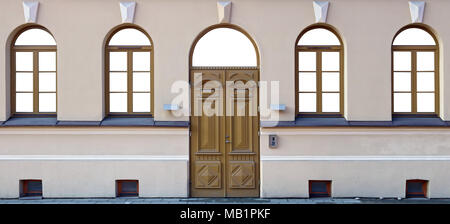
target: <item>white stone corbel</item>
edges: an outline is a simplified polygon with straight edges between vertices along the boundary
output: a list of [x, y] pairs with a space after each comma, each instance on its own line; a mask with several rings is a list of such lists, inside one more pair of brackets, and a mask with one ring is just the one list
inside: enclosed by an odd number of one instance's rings
[[313, 5], [315, 17], [315, 21], [316, 23], [320, 22], [325, 23], [327, 19], [327, 15], [329, 4], [329, 2], [327, 1], [313, 1]]
[[409, 1], [409, 6], [411, 18], [411, 22], [414, 23], [421, 23], [423, 22], [423, 18], [425, 3], [424, 1]]
[[37, 16], [38, 12], [39, 2], [35, 1], [23, 1], [23, 5], [25, 21], [27, 23], [35, 23], [37, 20]]
[[120, 2], [120, 10], [123, 24], [124, 23], [133, 23], [134, 21], [134, 16], [135, 12], [136, 2]]
[[218, 22], [221, 23], [230, 23], [231, 19], [231, 10], [232, 2], [230, 1], [219, 1], [217, 2], [218, 18]]

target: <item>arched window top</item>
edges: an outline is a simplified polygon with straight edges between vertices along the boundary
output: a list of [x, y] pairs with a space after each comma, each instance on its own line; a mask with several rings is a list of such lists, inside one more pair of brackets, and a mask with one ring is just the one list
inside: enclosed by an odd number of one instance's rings
[[201, 38], [197, 43], [193, 52], [192, 61], [192, 66], [257, 66], [257, 55], [255, 47], [252, 42], [244, 33], [232, 28], [218, 28], [211, 30], [201, 37]]
[[409, 28], [400, 32], [395, 38], [393, 42], [393, 45], [436, 45], [435, 39], [433, 37], [429, 32], [423, 29], [419, 28]]
[[149, 46], [152, 44], [151, 43], [147, 35], [141, 31], [137, 29], [133, 28], [126, 28], [118, 31], [112, 36], [110, 40], [108, 45], [111, 46]]
[[309, 30], [303, 34], [297, 44], [298, 45], [315, 45], [324, 46], [337, 45], [335, 46], [341, 45], [341, 43], [339, 39], [334, 33], [327, 29], [323, 28], [315, 28], [310, 30]]
[[52, 35], [47, 31], [43, 29], [39, 28], [32, 28], [24, 31], [18, 36], [14, 44], [16, 46], [24, 46], [28, 45], [39, 46], [56, 46], [56, 42]]

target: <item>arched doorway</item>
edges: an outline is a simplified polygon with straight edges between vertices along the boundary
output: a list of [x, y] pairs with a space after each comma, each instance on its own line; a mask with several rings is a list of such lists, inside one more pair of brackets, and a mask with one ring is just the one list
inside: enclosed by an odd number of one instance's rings
[[259, 197], [259, 138], [258, 134], [259, 126], [258, 103], [259, 59], [256, 44], [246, 32], [237, 26], [228, 24], [211, 26], [200, 33], [193, 43], [190, 54], [191, 112], [190, 167], [190, 192], [192, 197]]

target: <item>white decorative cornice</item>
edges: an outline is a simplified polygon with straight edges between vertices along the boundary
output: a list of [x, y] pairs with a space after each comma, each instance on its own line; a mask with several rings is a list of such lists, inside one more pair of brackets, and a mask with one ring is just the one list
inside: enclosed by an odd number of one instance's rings
[[320, 22], [325, 23], [327, 19], [327, 15], [329, 4], [329, 2], [327, 1], [313, 1], [313, 5], [315, 17], [315, 21], [316, 23]]
[[35, 23], [37, 20], [37, 16], [38, 12], [39, 2], [35, 1], [23, 1], [23, 5], [25, 21], [27, 23]]
[[423, 22], [423, 18], [425, 3], [424, 1], [409, 1], [409, 5], [411, 18], [411, 22], [414, 23], [421, 23]]
[[230, 23], [231, 19], [231, 10], [232, 2], [230, 1], [219, 1], [217, 2], [218, 18], [218, 22], [221, 23]]
[[136, 2], [120, 2], [120, 10], [123, 24], [124, 23], [133, 23], [134, 21], [134, 16], [135, 12]]

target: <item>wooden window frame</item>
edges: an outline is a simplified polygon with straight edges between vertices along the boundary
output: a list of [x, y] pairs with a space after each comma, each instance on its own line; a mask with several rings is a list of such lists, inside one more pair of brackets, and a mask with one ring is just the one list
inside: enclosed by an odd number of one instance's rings
[[[139, 197], [139, 180], [135, 180], [128, 179], [124, 180], [116, 180], [116, 197]], [[136, 192], [123, 192], [122, 189], [122, 183], [124, 183], [125, 182], [135, 182], [137, 187]], [[134, 195], [122, 195], [124, 194], [136, 194]]]
[[[315, 25], [308, 27], [301, 32], [295, 43], [295, 106], [296, 116], [309, 117], [342, 117], [344, 112], [344, 51], [342, 39], [336, 30], [327, 24], [321, 24], [319, 25]], [[322, 91], [322, 52], [339, 52], [339, 61], [340, 71], [324, 71], [327, 72], [339, 72], [339, 91]], [[298, 54], [301, 52], [316, 52], [316, 71], [309, 71], [316, 73], [316, 91], [299, 91], [299, 72], [309, 72], [307, 71], [299, 71], [299, 58]], [[299, 40], [308, 31], [319, 28], [326, 29], [334, 34], [340, 42], [340, 45], [298, 45]], [[339, 100], [340, 98], [339, 112], [322, 112], [322, 93], [339, 93]], [[299, 112], [299, 93], [316, 93], [316, 112]]]
[[[32, 116], [55, 117], [57, 113], [58, 103], [57, 105], [58, 93], [58, 88], [57, 84], [58, 76], [57, 50], [57, 46], [26, 45], [22, 46], [14, 46], [17, 39], [21, 34], [30, 29], [40, 29], [47, 32], [53, 36], [46, 28], [39, 26], [30, 26], [23, 29], [16, 34], [11, 43], [11, 62], [10, 66], [11, 90], [11, 107], [10, 111], [12, 116], [21, 116], [25, 117]], [[33, 112], [16, 112], [16, 73], [21, 71], [16, 71], [16, 52], [33, 52], [33, 91], [21, 91], [18, 93], [33, 93]], [[39, 91], [39, 73], [53, 73], [53, 71], [39, 71], [39, 52], [55, 52], [56, 56], [55, 67], [55, 82], [56, 87], [55, 91]], [[39, 112], [39, 93], [56, 93], [56, 103], [55, 101], [56, 111], [54, 112]], [[26, 73], [31, 73], [30, 71], [26, 71]]]
[[[20, 196], [21, 197], [42, 197], [43, 193], [42, 192], [42, 180], [36, 179], [28, 179], [24, 180], [20, 180], [21, 189]], [[40, 182], [41, 184], [41, 191], [28, 191], [28, 184], [31, 182]], [[39, 194], [40, 195], [35, 195], [35, 194]]]
[[[398, 31], [393, 40], [402, 32], [408, 29], [413, 28], [417, 28], [422, 30], [426, 32], [431, 35], [437, 45], [392, 45], [391, 56], [391, 111], [394, 116], [411, 116], [415, 117], [419, 116], [439, 116], [440, 104], [440, 90], [439, 86], [440, 81], [439, 60], [439, 43], [434, 33], [427, 28], [423, 26], [414, 24], [414, 25], [406, 26]], [[434, 93], [435, 97], [435, 112], [417, 112], [417, 66], [417, 52], [434, 52], [435, 57], [434, 60], [434, 91], [421, 91], [418, 93]], [[394, 91], [394, 72], [400, 72], [398, 71], [394, 71], [394, 52], [411, 52], [411, 91]], [[394, 94], [403, 92], [411, 94], [411, 112], [394, 112]], [[428, 72], [426, 71], [418, 71], [421, 72]], [[408, 71], [402, 71], [405, 72], [410, 72]]]
[[[429, 181], [427, 180], [417, 179], [413, 179], [411, 180], [407, 180], [406, 182], [405, 197], [408, 198], [427, 198], [428, 196], [428, 185]], [[408, 193], [408, 184], [411, 183], [421, 183], [422, 185], [422, 192], [420, 193]]]
[[[106, 42], [105, 51], [105, 110], [106, 116], [133, 117], [153, 117], [154, 109], [154, 57], [153, 42], [149, 35], [142, 28], [131, 25], [125, 25], [114, 29], [114, 30], [109, 36]], [[111, 52], [127, 52], [127, 71], [122, 71], [127, 73], [127, 91], [110, 92], [109, 89], [110, 60], [109, 56]], [[150, 72], [150, 91], [146, 92], [138, 91], [133, 91], [133, 52], [150, 52], [150, 71], [138, 71], [141, 72]], [[123, 46], [110, 46], [109, 43], [112, 37], [118, 32], [126, 28], [135, 29], [143, 33], [149, 40], [150, 46], [129, 45]], [[150, 93], [150, 112], [133, 112], [133, 93], [142, 93]], [[127, 93], [127, 112], [110, 112], [110, 93]], [[118, 72], [117, 70], [112, 72]]]
[[[330, 180], [309, 180], [309, 197], [312, 198], [330, 197], [332, 196], [331, 191], [331, 187], [332, 181]], [[326, 183], [327, 191], [328, 192], [313, 192], [312, 189], [312, 184], [315, 183], [319, 183], [322, 182]], [[327, 194], [326, 196], [322, 196], [317, 194]]]

